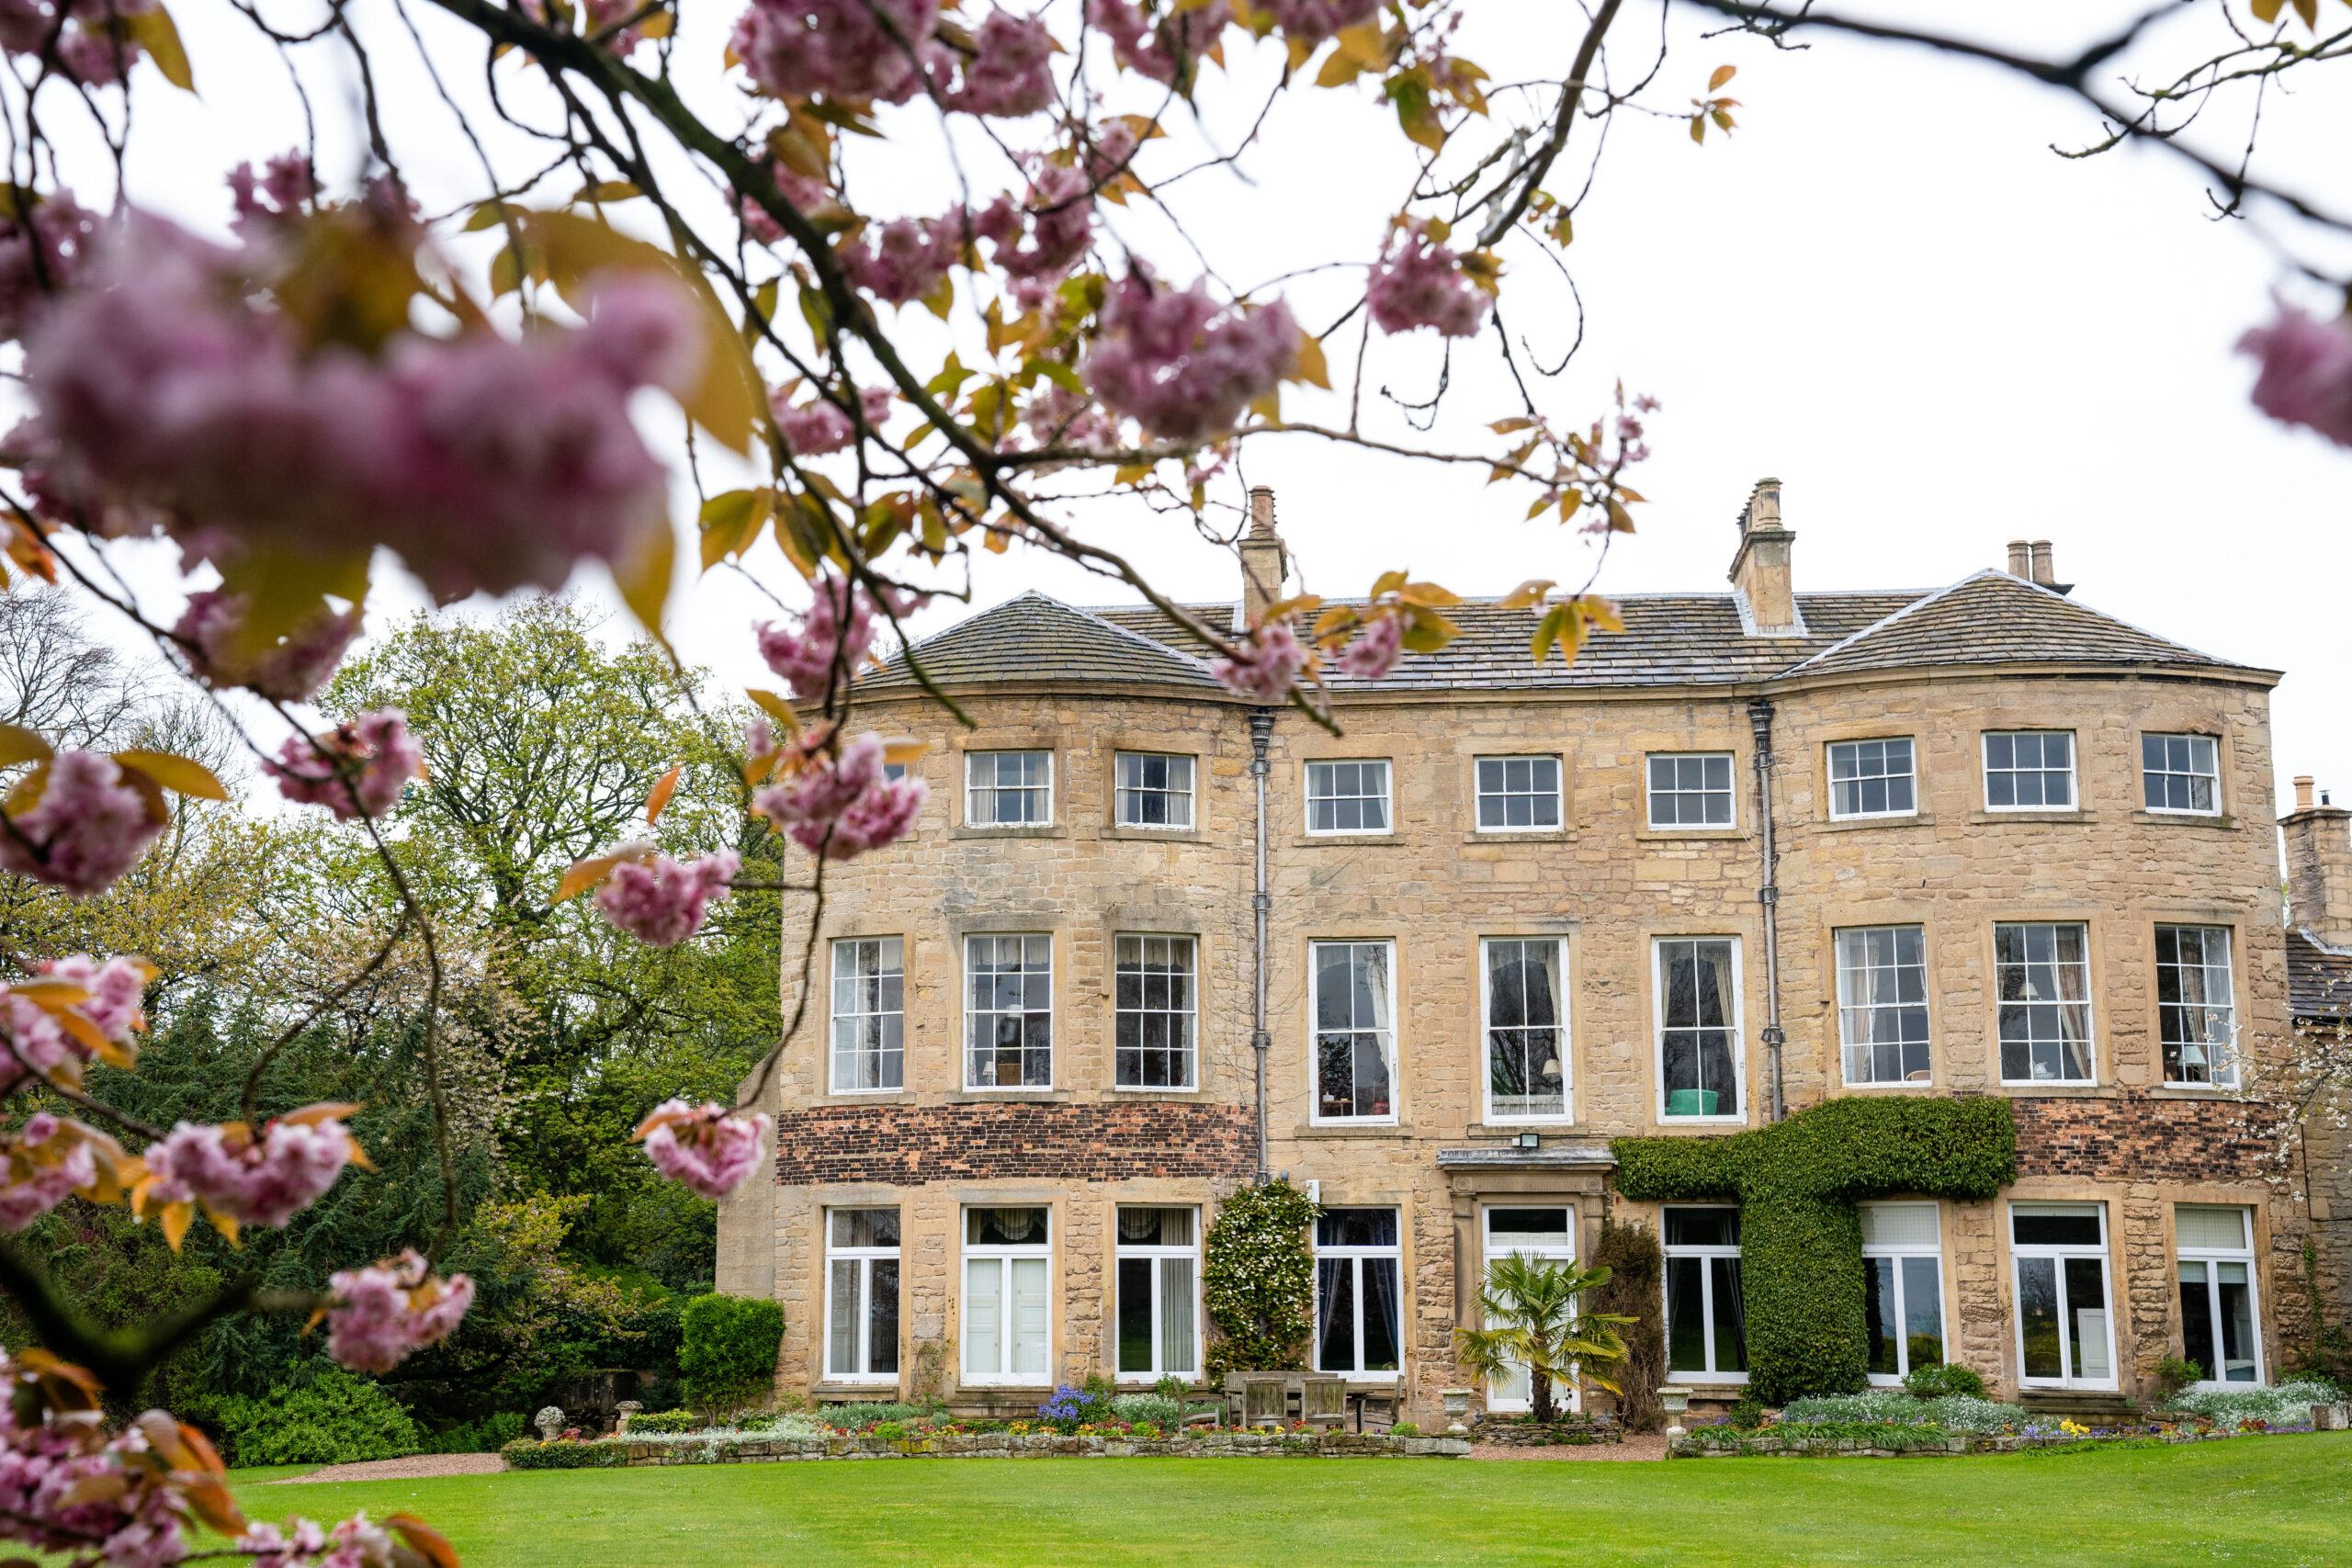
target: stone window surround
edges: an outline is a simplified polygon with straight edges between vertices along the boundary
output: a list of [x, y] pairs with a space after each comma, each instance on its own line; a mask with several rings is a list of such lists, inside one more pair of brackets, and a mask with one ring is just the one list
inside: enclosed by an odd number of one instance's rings
[[[1246, 799], [1238, 802], [1234, 822], [1227, 824], [1212, 809], [1214, 765], [1217, 753], [1218, 734], [1203, 729], [1156, 731], [1113, 728], [1092, 734], [1084, 743], [1073, 743], [1072, 753], [1091, 750], [1102, 759], [1101, 800], [1086, 812], [1086, 819], [1097, 824], [1102, 837], [1166, 841], [1201, 839], [1227, 831], [1239, 833], [1246, 843], [1251, 807]], [[1187, 757], [1193, 761], [1193, 825], [1187, 828], [1122, 825], [1117, 820], [1117, 757], [1122, 751]], [[1069, 801], [1069, 819], [1079, 820], [1075, 795]], [[1247, 788], [1247, 771], [1241, 774], [1242, 787]]]
[[[1635, 933], [1641, 957], [1640, 998], [1647, 1030], [1642, 1055], [1649, 1092], [1645, 1100], [1648, 1123], [1642, 1134], [1654, 1134], [1691, 1128], [1713, 1132], [1757, 1124], [1758, 1063], [1747, 1051], [1747, 1024], [1752, 1010], [1749, 1003], [1751, 935], [1743, 919], [1693, 924], [1688, 920], [1639, 926]], [[1734, 943], [1734, 1039], [1735, 1074], [1741, 1089], [1741, 1108], [1736, 1115], [1666, 1117], [1662, 1043], [1664, 998], [1659, 981], [1657, 952], [1661, 940], [1728, 939]]]
[[[1813, 1070], [1822, 1075], [1826, 1095], [1949, 1094], [1943, 1010], [1938, 962], [1944, 912], [1939, 906], [1902, 901], [1871, 902], [1824, 908], [1819, 919], [1816, 973], [1821, 982], [1815, 994], [1823, 1023], [1818, 1034], [1821, 1055]], [[1920, 927], [1928, 1006], [1930, 1079], [1927, 1082], [1848, 1083], [1844, 1077], [1838, 1017], [1836, 931], [1850, 929], [1905, 925]], [[1800, 995], [1790, 983], [1792, 959], [1799, 955], [1791, 941], [1798, 934], [1793, 926], [1783, 929], [1782, 972], [1785, 1014], [1792, 1019], [1801, 1016], [1794, 1008]], [[1795, 1043], [1794, 1038], [1784, 1050], [1784, 1065]], [[1997, 1073], [1984, 1087], [1997, 1087]]]
[[[1306, 1115], [1300, 1119], [1298, 1137], [1356, 1135], [1395, 1137], [1411, 1134], [1407, 1092], [1405, 1021], [1410, 1014], [1411, 1001], [1405, 974], [1406, 942], [1393, 931], [1368, 932], [1344, 920], [1327, 931], [1314, 931], [1295, 936], [1301, 1014], [1300, 1056]], [[1321, 1117], [1320, 1111], [1319, 1059], [1315, 1039], [1317, 1032], [1314, 950], [1318, 944], [1384, 944], [1389, 949], [1389, 1113], [1384, 1116]], [[1270, 996], [1269, 1025], [1274, 1021]], [[1276, 1091], [1270, 1082], [1270, 1101]]]
[[[1981, 939], [1984, 1007], [1984, 1085], [1988, 1090], [2026, 1096], [2092, 1094], [2115, 1089], [2118, 1082], [2109, 1014], [2110, 982], [2106, 949], [2113, 921], [2121, 916], [2087, 905], [2009, 907], [1994, 906], [1983, 916]], [[2089, 1018], [2090, 1077], [2086, 1080], [2006, 1080], [2001, 1070], [1996, 928], [2004, 924], [2079, 924], [2084, 927], [2087, 974], [2086, 994]], [[2148, 1039], [2154, 1040], [2153, 923], [2146, 944], [2146, 1016]]]
[[[1569, 753], [1566, 748], [1547, 746], [1538, 738], [1531, 744], [1498, 743], [1491, 738], [1483, 737], [1464, 752], [1461, 773], [1465, 841], [1507, 840], [1539, 840], [1569, 838], [1574, 795]], [[1552, 760], [1558, 768], [1558, 824], [1523, 827], [1484, 827], [1479, 820], [1478, 767], [1481, 761], [1533, 759]]]
[[[2258, 1182], [2246, 1185], [2157, 1183], [2154, 1199], [2158, 1209], [2162, 1258], [2177, 1271], [2180, 1246], [2177, 1231], [2177, 1208], [2184, 1204], [2244, 1208], [2247, 1211], [2257, 1313], [2255, 1316], [2265, 1380], [2276, 1377], [2281, 1367], [2282, 1348], [2276, 1327], [2278, 1296], [2274, 1293], [2273, 1241], [2268, 1190]], [[2185, 1339], [2177, 1304], [2177, 1274], [2167, 1275], [2171, 1289], [2167, 1301], [2167, 1353], [2177, 1357], [2185, 1357]], [[2300, 1264], [2289, 1254], [2286, 1286], [2290, 1291], [2302, 1289]]]
[[2247, 912], [2203, 905], [2152, 903], [2134, 908], [2142, 927], [2133, 957], [2144, 966], [2144, 1027], [2149, 1093], [2169, 1098], [2198, 1099], [2227, 1098], [2238, 1091], [2233, 1087], [2167, 1082], [2164, 1077], [2159, 1009], [2155, 982], [2157, 971], [2156, 926], [2161, 925], [2209, 926], [2227, 931], [2231, 953], [2232, 1007], [2241, 1043], [2249, 1037], [2254, 1004], [2248, 976], [2250, 952], [2246, 941]]
[[[1854, 735], [1824, 735], [1818, 741], [1821, 761], [1818, 818], [1822, 823], [1844, 826], [1864, 823], [1907, 823], [1917, 819], [1925, 813], [1925, 772], [1920, 740], [1917, 733], [1894, 733], [1883, 724]], [[1836, 779], [1831, 752], [1834, 747], [1877, 741], [1899, 741], [1908, 742], [1911, 750], [1909, 777], [1912, 787], [1912, 807], [1905, 811], [1861, 812], [1840, 816], [1835, 812]]]
[[[956, 838], [1057, 838], [1066, 836], [1071, 804], [1067, 787], [1071, 743], [1063, 728], [1005, 728], [956, 732], [944, 749], [951, 768], [945, 780], [931, 779], [934, 799], [943, 793], [952, 796], [950, 836]], [[1047, 754], [1051, 812], [1046, 823], [1005, 825], [969, 823], [966, 815], [968, 805], [968, 758], [971, 753], [1040, 750]]]
[[[1415, 1223], [1418, 1190], [1378, 1189], [1361, 1193], [1341, 1183], [1315, 1180], [1317, 1202], [1324, 1209], [1394, 1209], [1397, 1214], [1398, 1308], [1397, 1344], [1399, 1367], [1396, 1372], [1371, 1372], [1349, 1375], [1351, 1387], [1387, 1391], [1402, 1379], [1409, 1383], [1421, 1359], [1419, 1355]], [[1310, 1330], [1307, 1356], [1310, 1367], [1319, 1352], [1321, 1325], [1318, 1316]], [[1310, 1256], [1319, 1256], [1314, 1243], [1315, 1231], [1311, 1223], [1307, 1233]]]
[[[1050, 1369], [1044, 1382], [1034, 1385], [992, 1380], [976, 1383], [967, 1382], [964, 1368], [964, 1304], [967, 1210], [976, 1207], [1042, 1207], [1048, 1210], [1047, 1302], [1046, 1363], [1049, 1369], [1059, 1367], [1068, 1316], [1063, 1307], [1067, 1292], [1069, 1202], [1064, 1193], [1050, 1188], [1006, 1187], [950, 1190], [951, 1229], [947, 1235], [944, 1320], [956, 1327], [955, 1350], [945, 1370], [955, 1379], [959, 1394], [971, 1391], [985, 1395], [1000, 1395], [1008, 1388], [1051, 1390], [1057, 1378]], [[902, 1260], [902, 1322], [910, 1319], [903, 1304], [909, 1287]], [[902, 1208], [902, 1259], [915, 1249], [908, 1245]]]
[[[1946, 1361], [1951, 1360], [1957, 1346], [1959, 1319], [1951, 1251], [1951, 1226], [1945, 1200], [1925, 1198], [1874, 1197], [1862, 1201], [1873, 1204], [1917, 1204], [1934, 1209], [1937, 1229], [1937, 1243], [1932, 1255], [1924, 1248], [1913, 1247], [1889, 1247], [1874, 1253], [1867, 1241], [1864, 1245], [1863, 1258], [1866, 1269], [1874, 1257], [1934, 1256], [1938, 1266], [1938, 1297]], [[1901, 1377], [1870, 1372], [1867, 1377], [1873, 1387], [1901, 1387]], [[1907, 1360], [1907, 1345], [1903, 1353]]]
[[[2233, 766], [2239, 729], [2236, 716], [2179, 704], [2158, 704], [2133, 715], [2128, 730], [2133, 820], [2146, 824], [2195, 829], [2243, 829], [2236, 776]], [[2215, 740], [2216, 809], [2212, 814], [2148, 810], [2142, 776], [2142, 742], [2148, 735], [2203, 735]], [[2257, 802], [2256, 816], [2264, 814]]]
[[[1453, 1251], [1454, 1325], [1472, 1327], [1483, 1325], [1477, 1308], [1485, 1235], [1482, 1210], [1487, 1207], [1566, 1207], [1575, 1210], [1575, 1245], [1578, 1258], [1590, 1258], [1599, 1245], [1601, 1221], [1611, 1203], [1600, 1171], [1564, 1171], [1536, 1168], [1461, 1170], [1450, 1173], [1452, 1238]], [[1629, 1213], [1638, 1206], [1621, 1202], [1619, 1208]], [[1408, 1264], [1412, 1235], [1406, 1231]]]
[[[2078, 721], [2036, 723], [2020, 721], [1981, 725], [1975, 732], [1976, 752], [1975, 810], [1994, 820], [2041, 818], [2074, 819], [2088, 812], [2091, 805], [2084, 775], [2084, 748]], [[1989, 744], [1994, 736], [2047, 736], [2061, 734], [2067, 737], [2070, 806], [2041, 804], [1998, 807], [1991, 803], [1989, 784], [1992, 772]], [[2048, 773], [2056, 770], [2041, 765], [2030, 769], [2013, 769], [2004, 771]]]
[[[1474, 1053], [1475, 1113], [1464, 1135], [1510, 1137], [1527, 1130], [1560, 1134], [1577, 1124], [1579, 1086], [1582, 1080], [1583, 951], [1581, 920], [1535, 919], [1507, 919], [1477, 927], [1468, 943], [1468, 976], [1480, 1023]], [[1495, 1119], [1488, 1117], [1485, 1027], [1486, 1005], [1485, 946], [1489, 940], [1546, 940], [1563, 942], [1562, 990], [1566, 1016], [1562, 1026], [1560, 1046], [1566, 1114], [1559, 1116]]]
[[[2138, 1371], [2132, 1350], [2137, 1337], [2127, 1231], [2142, 1203], [2126, 1182], [2024, 1178], [1991, 1201], [1991, 1241], [2001, 1320], [2003, 1380], [2011, 1390], [2024, 1389], [2016, 1264], [2010, 1207], [2012, 1203], [2069, 1202], [2103, 1204], [2108, 1305], [2114, 1367], [2119, 1374], [2127, 1367]], [[2166, 1286], [2166, 1318], [2177, 1354], [2180, 1337], [2172, 1303], [2177, 1298], [2177, 1280], [2171, 1270], [2177, 1257], [2170, 1212], [2174, 1200], [2163, 1199], [2162, 1231]]]

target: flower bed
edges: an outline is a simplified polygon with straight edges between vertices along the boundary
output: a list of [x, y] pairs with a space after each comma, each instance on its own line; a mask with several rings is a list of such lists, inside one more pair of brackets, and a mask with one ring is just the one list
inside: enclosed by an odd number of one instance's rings
[[1482, 1444], [1515, 1448], [1617, 1443], [1623, 1439], [1622, 1427], [1613, 1420], [1583, 1414], [1566, 1414], [1549, 1423], [1540, 1423], [1529, 1418], [1487, 1419], [1475, 1429], [1475, 1440]]
[[869, 1434], [804, 1438], [714, 1434], [689, 1441], [625, 1438], [538, 1444], [524, 1439], [500, 1450], [512, 1469], [609, 1468], [680, 1464], [977, 1457], [1463, 1457], [1470, 1451], [1468, 1439], [1348, 1433], [1198, 1431], [1145, 1437], [1138, 1432], [1082, 1431], [1069, 1436], [1045, 1430], [962, 1431], [946, 1423], [895, 1438]]
[[1959, 1430], [1935, 1424], [1887, 1421], [1804, 1421], [1775, 1423], [1747, 1431], [1727, 1425], [1697, 1428], [1669, 1442], [1668, 1458], [1765, 1456], [1867, 1457], [1944, 1456], [2077, 1449], [2108, 1444], [2148, 1445], [2228, 1439], [2268, 1433], [2310, 1431], [2311, 1422], [2270, 1426], [2258, 1421], [2236, 1427], [2193, 1419], [2178, 1424], [2159, 1421], [2096, 1430], [2064, 1420], [2052, 1426], [2033, 1424], [1990, 1432]]

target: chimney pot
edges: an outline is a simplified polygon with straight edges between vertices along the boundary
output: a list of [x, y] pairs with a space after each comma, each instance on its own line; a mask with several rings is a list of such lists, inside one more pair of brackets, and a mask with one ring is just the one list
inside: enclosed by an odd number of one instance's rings
[[2035, 583], [2044, 586], [2055, 586], [2056, 581], [2052, 563], [2052, 541], [2047, 540], [2031, 541], [2031, 579]]
[[2292, 780], [2297, 811], [2311, 810], [2313, 805], [2313, 789], [2315, 781], [2312, 775], [2298, 775]]
[[2033, 578], [2032, 549], [2030, 541], [2019, 539], [2010, 541], [2007, 546], [2008, 575], [2030, 581]]

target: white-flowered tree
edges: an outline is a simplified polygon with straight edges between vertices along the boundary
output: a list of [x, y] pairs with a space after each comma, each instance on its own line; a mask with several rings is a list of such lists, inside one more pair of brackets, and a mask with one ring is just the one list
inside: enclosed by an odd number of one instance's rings
[[[558, 589], [597, 562], [655, 639], [680, 576], [763, 571], [778, 613], [745, 634], [775, 674], [739, 757], [743, 804], [797, 847], [786, 874], [804, 998], [827, 869], [906, 835], [926, 805], [906, 746], [860, 726], [854, 678], [929, 597], [967, 593], [974, 551], [1044, 551], [1127, 584], [1204, 640], [1235, 692], [1330, 723], [1324, 671], [1369, 681], [1453, 636], [1446, 589], [1392, 569], [1344, 603], [1278, 596], [1245, 628], [1203, 621], [1149, 582], [1089, 501], [1125, 493], [1231, 545], [1241, 453], [1272, 441], [1381, 451], [1458, 470], [1589, 540], [1592, 568], [1632, 519], [1655, 403], [1620, 389], [1572, 412], [1527, 334], [1581, 320], [1569, 266], [1578, 212], [1611, 131], [1720, 137], [1736, 128], [1725, 33], [1776, 49], [1833, 32], [1948, 51], [2081, 100], [2086, 152], [2139, 142], [2198, 164], [2223, 209], [2274, 219], [2285, 254], [2320, 254], [2352, 224], [2196, 133], [2352, 51], [2352, 10], [2309, 0], [2210, 0], [2162, 8], [2060, 58], [1797, 5], [1690, 0], [1713, 29], [1703, 61], [1668, 46], [1662, 0], [1579, 0], [1556, 58], [1517, 58], [1503, 79], [1459, 52], [1460, 0], [228, 0], [205, 25], [250, 28], [300, 91], [281, 158], [224, 171], [235, 220], [207, 236], [134, 206], [123, 186], [144, 99], [196, 89], [176, 19], [159, 0], [1, 0], [0, 337], [23, 417], [0, 444], [0, 576], [65, 583], [119, 617], [245, 735], [281, 795], [375, 835], [393, 902], [383, 926], [421, 940], [430, 970], [420, 1060], [446, 1125], [434, 920], [380, 835], [424, 754], [401, 711], [379, 708], [322, 731], [302, 716], [360, 631], [371, 570], [390, 559], [437, 599]], [[336, 1360], [379, 1371], [452, 1331], [473, 1289], [438, 1266], [458, 1210], [445, 1137], [446, 1215], [424, 1249], [330, 1268], [307, 1294], [233, 1294], [142, 1336], [98, 1335], [49, 1286], [40, 1263], [0, 1242], [0, 1285], [23, 1305], [43, 1347], [10, 1359], [0, 1430], [0, 1536], [89, 1564], [176, 1562], [200, 1523], [262, 1564], [454, 1562], [417, 1520], [246, 1526], [200, 1434], [159, 1411], [109, 1435], [90, 1413], [222, 1313], [314, 1314]], [[0, 1138], [0, 1231], [74, 1200], [129, 1204], [175, 1243], [198, 1216], [222, 1232], [282, 1225], [367, 1161], [337, 1103], [221, 1124], [151, 1125], [85, 1092], [86, 1064], [134, 1068], [148, 966], [137, 956], [18, 953], [0, 998], [0, 1088], [18, 1111]], [[171, 795], [223, 793], [201, 763], [162, 749], [101, 752], [30, 727], [0, 727], [0, 871], [86, 897], [119, 880], [172, 821]], [[1198, 231], [1224, 182], [1294, 161], [1292, 100], [1322, 94], [1376, 102], [1397, 141], [1399, 178], [1332, 168], [1352, 214], [1306, 271], [1241, 288]], [[579, 862], [559, 887], [650, 944], [691, 941], [741, 872], [728, 848], [681, 860], [635, 840]], [[2352, 446], [2352, 326], [2288, 309], [2248, 338], [2262, 409]], [[729, 1192], [759, 1163], [771, 1051], [743, 1103], [651, 1106], [637, 1135], [661, 1172], [706, 1197]], [[1567, 658], [1616, 617], [1593, 580], [1515, 590], [1533, 656]], [[1477, 440], [1449, 445], [1434, 417], [1472, 355], [1508, 400], [1468, 411]], [[322, 166], [318, 118], [348, 104], [357, 167]], [[179, 581], [119, 567], [139, 540], [175, 548]], [[951, 174], [956, 200], [911, 200], [906, 158]], [[685, 422], [673, 450], [639, 425], [662, 399]], [[670, 515], [688, 479], [698, 514]]]

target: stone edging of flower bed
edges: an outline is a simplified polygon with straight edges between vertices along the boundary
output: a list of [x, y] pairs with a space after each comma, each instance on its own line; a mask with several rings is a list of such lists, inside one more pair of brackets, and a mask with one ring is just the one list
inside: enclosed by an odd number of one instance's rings
[[[657, 1443], [606, 1439], [548, 1445], [512, 1444], [503, 1451], [514, 1469], [605, 1468], [690, 1464], [982, 1457], [1266, 1457], [1462, 1458], [1471, 1451], [1467, 1438], [1356, 1434], [1208, 1432], [1142, 1440], [1091, 1435], [989, 1433], [929, 1436], [899, 1439], [845, 1436], [824, 1438], [752, 1438], [698, 1443]], [[544, 1451], [550, 1447], [567, 1450], [560, 1457]]]
[[1474, 1428], [1475, 1440], [1481, 1444], [1511, 1448], [1535, 1448], [1551, 1446], [1611, 1444], [1622, 1441], [1622, 1430], [1613, 1422], [1566, 1421], [1545, 1424], [1489, 1419]]
[[1695, 1434], [1669, 1439], [1668, 1459], [1726, 1457], [1949, 1457], [2075, 1447], [2088, 1443], [2129, 1441], [2175, 1443], [2233, 1440], [2237, 1434], [2218, 1431], [2203, 1434], [2188, 1431], [2159, 1433], [2138, 1431], [2084, 1434], [1955, 1434], [1946, 1438], [1896, 1448], [1872, 1447], [1869, 1439], [1854, 1438], [1781, 1438], [1766, 1430], [1734, 1443], [1709, 1442]]

